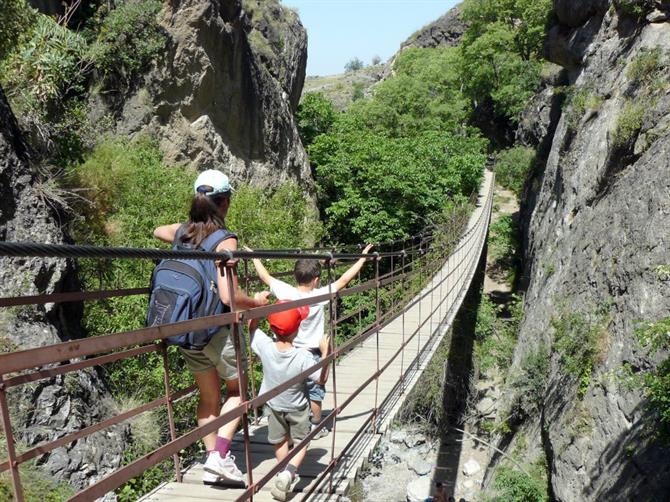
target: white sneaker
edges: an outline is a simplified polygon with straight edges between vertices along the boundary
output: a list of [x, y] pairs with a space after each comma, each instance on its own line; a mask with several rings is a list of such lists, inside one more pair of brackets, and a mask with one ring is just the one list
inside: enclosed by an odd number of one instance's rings
[[217, 451], [210, 453], [204, 465], [204, 470], [208, 473], [215, 475], [223, 482], [231, 482], [246, 485], [246, 480], [244, 475], [237, 467], [235, 463], [235, 457], [228, 452], [224, 459], [220, 455]]
[[[329, 433], [329, 429], [325, 426], [318, 432], [317, 432], [313, 438], [313, 440], [319, 439], [323, 437], [326, 437]], [[311, 425], [311, 430], [313, 431], [317, 426], [318, 425], [312, 424]]]
[[279, 473], [275, 478], [273, 487], [271, 490], [271, 494], [275, 499], [283, 502], [284, 501], [288, 500], [289, 493], [291, 493], [293, 489], [300, 479], [300, 477], [296, 474], [292, 480], [290, 472], [285, 470]]
[[202, 482], [206, 485], [211, 485], [218, 484], [219, 480], [219, 476], [210, 472], [206, 471], [203, 471]]

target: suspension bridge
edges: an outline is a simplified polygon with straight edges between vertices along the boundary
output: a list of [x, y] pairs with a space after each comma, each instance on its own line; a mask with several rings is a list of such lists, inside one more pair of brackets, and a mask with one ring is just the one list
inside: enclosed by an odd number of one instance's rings
[[[449, 331], [472, 281], [484, 247], [493, 201], [493, 174], [486, 171], [474, 208], [461, 235], [454, 240], [441, 239], [437, 231], [401, 242], [390, 251], [368, 255], [273, 250], [248, 252], [218, 253], [60, 246], [19, 243], [0, 243], [0, 256], [17, 257], [31, 256], [81, 258], [158, 259], [172, 257], [222, 260], [231, 268], [237, 259], [263, 258], [290, 259], [311, 257], [325, 260], [330, 274], [334, 260], [346, 261], [366, 257], [374, 264], [375, 277], [338, 292], [293, 302], [250, 309], [176, 323], [62, 343], [0, 355], [0, 408], [8, 458], [0, 461], [0, 473], [9, 471], [16, 501], [24, 500], [19, 465], [156, 408], [165, 407], [169, 424], [169, 441], [150, 453], [122, 467], [72, 496], [71, 501], [90, 501], [101, 497], [159, 463], [172, 458], [175, 481], [162, 484], [144, 497], [144, 501], [271, 500], [271, 481], [299, 449], [308, 448], [292, 500], [334, 500], [347, 492], [364, 462], [403, 404], [443, 337]], [[7, 399], [10, 388], [151, 352], [162, 354], [165, 395], [103, 421], [21, 452], [17, 451]], [[242, 404], [211, 422], [179, 435], [175, 426], [173, 407], [178, 400], [193, 398], [195, 387], [172, 391], [166, 347], [162, 340], [175, 334], [216, 325], [230, 325], [233, 330], [242, 390]], [[253, 385], [253, 361], [243, 358], [241, 344], [246, 343], [242, 328], [244, 321], [265, 318], [269, 313], [321, 301], [329, 301], [331, 354], [302, 374], [259, 396]], [[258, 419], [263, 403], [326, 364], [331, 366], [324, 409], [324, 422], [293, 448], [284, 461], [277, 465], [272, 447], [267, 441], [267, 425]], [[240, 489], [202, 485], [202, 464], [181, 465], [179, 452], [236, 417], [242, 417], [243, 426], [234, 439], [231, 451], [247, 474], [248, 486]], [[146, 289], [125, 289], [0, 298], [0, 308], [54, 302], [81, 301], [149, 293]], [[338, 313], [338, 298], [367, 293], [374, 303], [356, 310]], [[359, 320], [357, 333], [339, 345], [334, 344], [339, 326]], [[365, 309], [374, 311], [374, 320], [366, 326], [359, 325]], [[332, 428], [329, 436], [311, 440], [323, 426]]]

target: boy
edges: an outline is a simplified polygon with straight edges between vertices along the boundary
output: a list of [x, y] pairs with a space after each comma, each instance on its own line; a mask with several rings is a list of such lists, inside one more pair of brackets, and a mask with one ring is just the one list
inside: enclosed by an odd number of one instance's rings
[[[270, 275], [259, 259], [254, 259], [253, 263], [260, 278], [277, 298], [296, 300], [330, 293], [328, 286], [318, 287], [320, 278], [321, 268], [320, 262], [316, 260], [304, 259], [297, 260], [294, 269], [294, 276], [297, 283], [297, 287], [292, 286]], [[325, 357], [322, 347], [329, 347], [329, 338], [325, 336], [324, 321], [324, 306], [329, 302], [325, 301], [309, 306], [309, 316], [301, 323], [298, 335], [294, 341], [294, 346], [308, 350], [313, 358], [313, 365]], [[325, 384], [328, 373], [328, 367], [324, 367], [320, 377], [315, 380], [309, 379], [307, 384], [310, 403], [312, 428], [316, 427], [320, 423], [322, 414], [322, 402], [325, 396]], [[342, 276], [331, 284], [332, 292], [336, 292], [344, 288], [358, 273], [366, 262], [366, 258], [361, 258], [341, 275]], [[313, 439], [317, 439], [328, 434], [328, 430], [325, 426]], [[367, 254], [373, 246], [368, 244], [361, 254]]]
[[[314, 364], [313, 359], [308, 352], [295, 348], [292, 343], [298, 332], [300, 324], [308, 315], [309, 309], [307, 306], [270, 314], [268, 318], [271, 330], [276, 336], [276, 343], [258, 328], [258, 320], [250, 321], [249, 326], [252, 350], [260, 357], [263, 367], [263, 378], [259, 394], [272, 389], [306, 370]], [[300, 381], [267, 402], [269, 410], [268, 425], [268, 440], [274, 447], [277, 460], [281, 461], [288, 455], [290, 439], [296, 444], [310, 433], [309, 408], [305, 390], [305, 382]], [[281, 501], [287, 500], [288, 495], [299, 480], [297, 471], [307, 452], [306, 446], [287, 465], [285, 469], [276, 476], [271, 493], [274, 498]], [[281, 303], [288, 300], [281, 300], [276, 303]]]

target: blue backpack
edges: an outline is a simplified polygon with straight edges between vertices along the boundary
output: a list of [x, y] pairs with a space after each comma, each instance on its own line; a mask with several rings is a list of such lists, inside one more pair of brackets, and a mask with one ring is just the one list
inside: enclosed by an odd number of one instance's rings
[[[194, 260], [164, 259], [154, 268], [150, 288], [151, 292], [146, 321], [148, 327], [224, 313], [231, 309], [220, 301], [217, 284], [217, 269], [213, 260]], [[209, 342], [216, 332], [220, 331], [220, 325], [211, 328], [179, 334], [166, 338], [167, 343], [189, 349], [202, 350]], [[177, 232], [173, 244], [173, 250], [197, 250], [213, 252], [221, 242], [229, 238], [236, 238], [236, 235], [224, 229], [213, 232], [196, 247], [180, 241], [185, 227], [181, 226]]]

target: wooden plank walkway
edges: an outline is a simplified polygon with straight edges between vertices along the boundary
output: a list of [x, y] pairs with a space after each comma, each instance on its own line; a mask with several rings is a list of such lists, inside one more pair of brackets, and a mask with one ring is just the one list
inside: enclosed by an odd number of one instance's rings
[[[381, 407], [374, 432], [365, 423], [375, 408], [375, 381], [371, 382], [337, 417], [334, 450], [336, 456], [349, 447], [334, 470], [332, 480], [333, 494], [328, 494], [330, 474], [320, 483], [315, 492], [307, 499], [315, 501], [335, 501], [340, 494], [345, 494], [380, 437], [399, 411], [406, 394], [410, 392], [442, 339], [449, 329], [466, 293], [480, 257], [487, 229], [491, 206], [493, 175], [487, 171], [480, 192], [478, 204], [469, 221], [470, 238], [466, 233], [463, 247], [451, 256], [419, 296], [435, 287], [434, 291], [374, 335], [340, 359], [327, 385], [327, 394], [324, 403], [324, 417], [335, 407], [335, 397], [339, 405], [377, 371], [377, 352], [379, 352], [379, 368], [390, 361], [407, 338], [428, 318], [415, 337], [395, 359], [378, 379], [377, 402]], [[179, 501], [188, 502], [213, 500], [230, 501], [238, 499], [243, 493], [242, 489], [206, 486], [202, 484], [202, 464], [196, 464], [185, 470], [183, 483], [172, 482], [161, 485], [142, 499], [147, 502]], [[330, 462], [332, 454], [332, 432], [328, 436], [311, 442], [304, 462], [299, 471], [300, 479], [292, 500], [303, 500], [307, 498], [303, 494], [313, 488], [320, 475]], [[275, 465], [273, 449], [267, 442], [267, 425], [261, 422], [258, 426], [250, 426], [253, 479], [258, 480]], [[244, 465], [244, 445], [242, 433], [237, 433], [231, 451], [241, 469]], [[259, 502], [273, 500], [270, 494], [271, 482], [253, 496]], [[333, 384], [334, 376], [337, 380], [337, 395], [334, 394]], [[418, 353], [419, 357], [413, 367], [407, 368]], [[404, 371], [404, 385], [398, 383]]]

